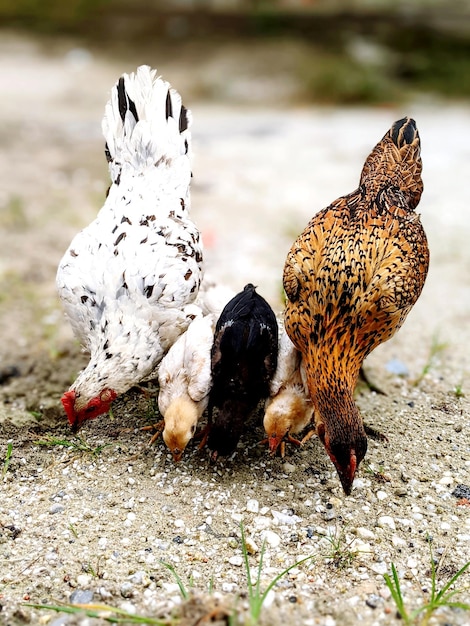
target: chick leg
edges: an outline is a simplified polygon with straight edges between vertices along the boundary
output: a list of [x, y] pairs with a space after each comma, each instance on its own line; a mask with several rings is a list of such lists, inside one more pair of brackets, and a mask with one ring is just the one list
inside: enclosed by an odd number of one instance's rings
[[148, 431], [155, 431], [150, 440], [147, 446], [151, 446], [158, 438], [164, 429], [165, 424], [164, 419], [163, 419], [158, 422], [154, 424], [147, 426], [141, 428], [141, 430]]

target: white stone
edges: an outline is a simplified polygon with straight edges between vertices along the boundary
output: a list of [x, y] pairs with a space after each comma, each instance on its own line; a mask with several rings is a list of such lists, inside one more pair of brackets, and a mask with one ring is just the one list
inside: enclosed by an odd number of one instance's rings
[[292, 473], [296, 471], [296, 466], [290, 463], [287, 463], [287, 462], [283, 464], [283, 470], [287, 473]]
[[77, 583], [79, 587], [86, 587], [90, 584], [91, 580], [91, 576], [87, 574], [81, 574], [77, 576]]
[[253, 522], [256, 527], [256, 528], [260, 530], [269, 528], [270, 525], [271, 527], [272, 521], [270, 518], [263, 516], [258, 516], [253, 519]]
[[382, 528], [389, 528], [393, 530], [397, 529], [396, 528], [394, 519], [390, 516], [380, 516], [378, 519], [378, 526]]
[[361, 553], [367, 553], [371, 554], [373, 552], [370, 544], [359, 539], [355, 539], [351, 544], [351, 547], [354, 552]]
[[180, 519], [175, 519], [173, 523], [176, 528], [182, 528], [186, 525], [185, 524], [184, 520]]
[[250, 537], [246, 537], [245, 540], [245, 545], [248, 553], [250, 554], [254, 554], [258, 552], [259, 550], [258, 546], [254, 540]]
[[379, 501], [382, 501], [388, 498], [388, 494], [384, 491], [381, 490], [377, 491], [376, 496]]
[[259, 511], [259, 504], [258, 500], [254, 499], [249, 499], [247, 502], [246, 508], [248, 512], [254, 513], [258, 513]]
[[281, 542], [281, 538], [278, 534], [274, 532], [269, 530], [265, 530], [262, 534], [262, 538], [272, 547], [277, 547], [279, 546]]
[[242, 566], [243, 562], [243, 560], [242, 556], [237, 555], [230, 557], [228, 560], [230, 564], [238, 567]]
[[295, 515], [290, 515], [272, 510], [272, 514], [275, 521], [278, 525], [292, 525], [303, 520], [301, 518]]
[[397, 535], [393, 535], [391, 539], [392, 543], [395, 547], [401, 547], [406, 545], [406, 541]]
[[367, 528], [363, 527], [358, 527], [356, 530], [357, 536], [362, 539], [375, 539], [375, 535], [374, 532]]
[[442, 485], [449, 485], [453, 484], [454, 480], [452, 476], [444, 476], [439, 480], [439, 484]]
[[378, 574], [382, 575], [386, 573], [387, 573], [387, 566], [385, 562], [381, 562], [377, 563], [374, 563], [370, 566], [371, 570]]

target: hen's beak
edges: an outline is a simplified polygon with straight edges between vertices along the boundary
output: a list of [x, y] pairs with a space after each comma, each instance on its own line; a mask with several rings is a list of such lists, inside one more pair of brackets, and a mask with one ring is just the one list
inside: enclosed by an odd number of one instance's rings
[[342, 485], [344, 491], [346, 495], [351, 495], [352, 485], [354, 480], [357, 467], [357, 460], [355, 450], [351, 448], [349, 463], [345, 466], [340, 466], [336, 459], [332, 457], [331, 458], [335, 466]]

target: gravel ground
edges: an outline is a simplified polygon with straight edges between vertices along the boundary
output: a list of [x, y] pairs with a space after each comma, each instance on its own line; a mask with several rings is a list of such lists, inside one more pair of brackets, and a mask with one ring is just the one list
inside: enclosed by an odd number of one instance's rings
[[[312, 559], [290, 571], [268, 596], [261, 624], [339, 625], [400, 623], [383, 577], [395, 563], [408, 608], [420, 607], [430, 595], [432, 547], [440, 587], [470, 559], [470, 488], [469, 376], [470, 372], [470, 260], [467, 180], [470, 112], [468, 106], [426, 101], [401, 109], [343, 109], [245, 103], [208, 103], [198, 99], [190, 60], [159, 67], [181, 92], [194, 113], [193, 142], [195, 155], [192, 215], [205, 237], [207, 272], [238, 290], [251, 281], [279, 312], [282, 268], [289, 245], [314, 212], [356, 186], [364, 158], [393, 122], [404, 114], [414, 115], [422, 136], [425, 190], [420, 207], [431, 250], [431, 269], [422, 295], [399, 334], [368, 357], [365, 371], [386, 396], [360, 388], [356, 397], [365, 421], [387, 435], [387, 441], [372, 441], [350, 497], [345, 497], [333, 468], [316, 437], [299, 450], [288, 447], [285, 459], [271, 458], [259, 443], [264, 435], [258, 418], [253, 423], [234, 455], [213, 465], [193, 446], [176, 466], [161, 441], [148, 448], [148, 435], [139, 428], [156, 420], [155, 399], [134, 389], [114, 404], [113, 419], [103, 416], [82, 429], [82, 449], [53, 445], [52, 437], [73, 442], [60, 406], [60, 396], [86, 361], [63, 318], [53, 285], [56, 266], [74, 233], [96, 215], [108, 183], [99, 124], [109, 89], [119, 74], [136, 66], [78, 48], [71, 42], [60, 42], [47, 55], [37, 42], [5, 33], [0, 44], [1, 103], [0, 162], [2, 177], [0, 225], [1, 328], [0, 407], [0, 624], [102, 625], [105, 619], [70, 616], [24, 607], [22, 603], [100, 603], [155, 617], [179, 614], [180, 624], [227, 623], [224, 607], [232, 606], [239, 592], [238, 609], [247, 617], [246, 576], [242, 557], [240, 523], [244, 525], [254, 579], [265, 544], [261, 589], [295, 561], [311, 555]], [[445, 608], [428, 623], [470, 625], [469, 613]], [[183, 601], [174, 577], [160, 562], [170, 563], [192, 593], [190, 602]], [[470, 578], [467, 572], [458, 582], [462, 600], [470, 602]], [[231, 81], [232, 93], [243, 93], [247, 77]], [[10, 441], [13, 452], [7, 469], [1, 474]], [[158, 56], [139, 58], [132, 58], [158, 66]], [[218, 61], [221, 82], [228, 65]], [[277, 84], [263, 79], [268, 94]]]

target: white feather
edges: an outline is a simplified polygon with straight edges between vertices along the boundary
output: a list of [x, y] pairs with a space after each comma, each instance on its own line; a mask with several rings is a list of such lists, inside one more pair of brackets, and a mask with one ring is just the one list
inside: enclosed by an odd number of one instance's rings
[[[71, 388], [76, 391], [80, 409], [104, 388], [112, 388], [119, 395], [135, 384], [151, 376], [164, 354], [189, 324], [196, 312], [190, 306], [197, 296], [202, 276], [202, 246], [197, 228], [188, 216], [190, 179], [191, 181], [189, 115], [187, 114], [188, 130], [178, 131], [182, 98], [147, 66], [141, 66], [136, 73], [123, 76], [127, 104], [134, 103], [138, 121], [128, 109], [123, 120], [119, 108], [118, 82], [113, 89], [105, 113], [103, 128], [109, 154], [112, 185], [104, 205], [93, 222], [74, 238], [59, 265], [57, 276], [58, 291], [75, 334], [91, 355], [90, 362]], [[167, 97], [171, 100], [172, 116], [168, 116]]]
[[162, 360], [158, 372], [160, 389], [158, 401], [160, 412], [164, 417], [169, 406], [175, 398], [186, 397], [199, 406], [197, 410], [199, 418], [207, 406], [211, 382], [211, 350], [216, 319], [213, 315], [199, 316], [192, 321], [185, 333], [181, 335]]

